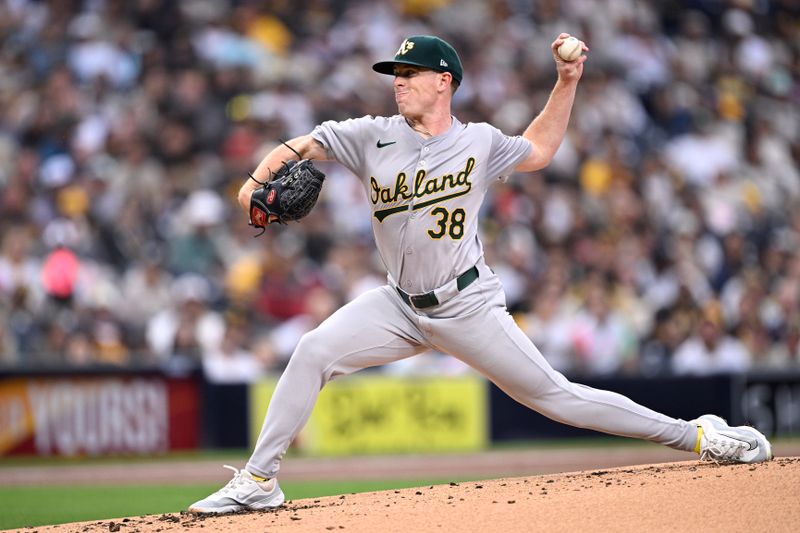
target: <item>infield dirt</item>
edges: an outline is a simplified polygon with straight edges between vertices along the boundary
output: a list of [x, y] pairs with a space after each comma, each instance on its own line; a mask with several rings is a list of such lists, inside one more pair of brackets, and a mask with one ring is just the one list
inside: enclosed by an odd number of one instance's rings
[[771, 462], [755, 465], [722, 465], [690, 461], [461, 483], [291, 501], [279, 510], [220, 516], [202, 516], [183, 513], [77, 523], [33, 528], [40, 532], [72, 532], [91, 533], [108, 532], [139, 533], [187, 531], [345, 532], [530, 532], [621, 531], [625, 532], [681, 531], [770, 532], [797, 531], [800, 523], [800, 457], [782, 457]]

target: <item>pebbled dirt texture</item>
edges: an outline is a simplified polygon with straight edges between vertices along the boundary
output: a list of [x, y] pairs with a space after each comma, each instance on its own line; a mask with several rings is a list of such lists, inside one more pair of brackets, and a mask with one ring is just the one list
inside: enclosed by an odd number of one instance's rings
[[590, 531], [724, 531], [728, 533], [740, 531], [796, 532], [800, 519], [800, 457], [781, 457], [771, 462], [755, 465], [724, 465], [694, 461], [688, 461], [459, 483], [291, 501], [274, 511], [249, 512], [220, 516], [195, 515], [187, 513], [147, 516], [30, 528], [19, 531], [99, 533], [103, 532], [148, 533], [200, 531], [319, 532], [473, 532], [500, 531], [504, 533], [535, 531], [561, 532]]

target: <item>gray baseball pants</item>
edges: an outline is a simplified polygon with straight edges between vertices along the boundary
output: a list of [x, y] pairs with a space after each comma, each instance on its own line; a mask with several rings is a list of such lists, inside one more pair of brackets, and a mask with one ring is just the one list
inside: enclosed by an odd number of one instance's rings
[[611, 434], [647, 440], [685, 451], [694, 450], [698, 429], [689, 422], [669, 417], [646, 408], [619, 394], [572, 383], [550, 366], [532, 342], [519, 328], [506, 310], [504, 293], [496, 275], [481, 261], [478, 266], [480, 277], [454, 298], [428, 310], [416, 310], [404, 302], [393, 287], [387, 285], [367, 292], [339, 309], [317, 328], [303, 336], [277, 385], [255, 448], [246, 468], [251, 473], [265, 477], [276, 477], [286, 450], [309, 418], [321, 389], [329, 380], [369, 367], [386, 364], [432, 349], [451, 354], [480, 372], [515, 400], [549, 418], [569, 425]]

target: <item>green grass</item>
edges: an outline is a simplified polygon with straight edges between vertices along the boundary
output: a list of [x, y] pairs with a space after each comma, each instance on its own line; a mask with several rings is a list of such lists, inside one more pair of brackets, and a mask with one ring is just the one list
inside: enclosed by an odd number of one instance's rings
[[[15, 487], [0, 487], [0, 529], [7, 529], [72, 522], [118, 518], [132, 516], [179, 512], [195, 501], [218, 489], [220, 485], [198, 485], [136, 486]], [[388, 480], [340, 482], [287, 482], [280, 484], [289, 499], [297, 499], [439, 484], [461, 480]]]

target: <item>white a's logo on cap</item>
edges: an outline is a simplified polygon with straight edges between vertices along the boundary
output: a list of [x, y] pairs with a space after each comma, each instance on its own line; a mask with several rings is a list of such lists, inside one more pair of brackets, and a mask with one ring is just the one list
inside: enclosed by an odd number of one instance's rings
[[448, 67], [449, 66], [447, 62], [443, 59], [440, 59], [440, 66], [444, 67]]
[[397, 55], [404, 55], [414, 47], [414, 42], [407, 39], [403, 41], [403, 42], [400, 46], [396, 54]]

